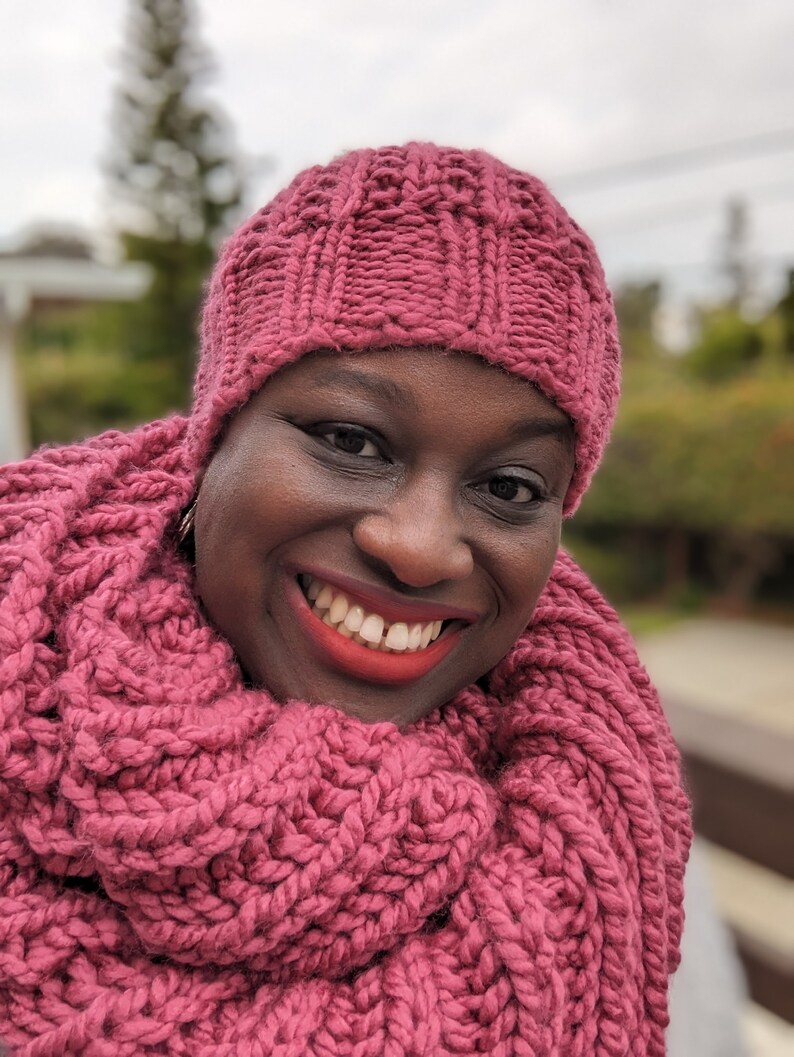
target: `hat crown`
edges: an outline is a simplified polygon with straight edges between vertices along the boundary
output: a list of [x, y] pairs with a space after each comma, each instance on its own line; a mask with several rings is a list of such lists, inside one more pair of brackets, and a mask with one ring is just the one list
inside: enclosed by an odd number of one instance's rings
[[188, 440], [192, 460], [197, 467], [206, 461], [225, 419], [242, 406], [275, 370], [313, 350], [432, 346], [473, 353], [529, 380], [571, 417], [576, 429], [576, 467], [565, 505], [568, 514], [574, 509], [599, 460], [614, 414], [619, 388], [619, 353], [611, 300], [594, 246], [539, 179], [509, 167], [487, 153], [412, 143], [405, 146], [356, 151], [302, 173], [226, 242], [213, 275], [204, 312], [202, 350]]

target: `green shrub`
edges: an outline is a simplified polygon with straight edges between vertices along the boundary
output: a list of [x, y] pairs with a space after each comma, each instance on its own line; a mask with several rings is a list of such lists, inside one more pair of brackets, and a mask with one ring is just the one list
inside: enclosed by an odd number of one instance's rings
[[678, 388], [627, 396], [603, 464], [576, 520], [582, 525], [641, 526], [663, 528], [673, 526], [699, 532], [729, 534], [763, 533], [794, 540], [794, 372], [770, 376], [744, 377], [718, 387]]
[[709, 382], [719, 382], [738, 376], [760, 360], [763, 355], [766, 344], [762, 325], [745, 320], [738, 312], [727, 309], [720, 309], [705, 320], [699, 340], [684, 357], [684, 365], [692, 377]]
[[627, 539], [622, 532], [595, 532], [591, 535], [585, 535], [568, 528], [564, 535], [563, 544], [585, 571], [602, 593], [615, 605], [659, 595], [664, 587], [665, 573], [663, 555], [659, 548], [651, 546], [646, 539]]
[[166, 414], [180, 403], [181, 389], [172, 367], [165, 364], [131, 362], [120, 355], [87, 348], [60, 350], [50, 348], [21, 357], [22, 373], [28, 401], [31, 441], [35, 447], [43, 443], [67, 443], [112, 428], [125, 429]]

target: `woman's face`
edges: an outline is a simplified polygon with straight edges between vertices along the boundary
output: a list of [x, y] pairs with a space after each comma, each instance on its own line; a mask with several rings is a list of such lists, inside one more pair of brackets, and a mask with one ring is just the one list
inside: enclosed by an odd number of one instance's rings
[[211, 619], [231, 643], [247, 676], [279, 698], [329, 703], [366, 721], [390, 720], [402, 725], [421, 717], [490, 670], [503, 657], [526, 626], [550, 572], [559, 541], [563, 502], [573, 470], [573, 430], [566, 416], [529, 384], [470, 355], [403, 349], [352, 354], [316, 353], [277, 373], [233, 419], [201, 482], [195, 518], [197, 590]]

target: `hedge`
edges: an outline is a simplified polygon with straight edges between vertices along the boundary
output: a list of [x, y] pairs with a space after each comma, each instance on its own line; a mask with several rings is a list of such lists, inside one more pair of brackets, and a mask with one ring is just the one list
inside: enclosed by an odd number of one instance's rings
[[781, 372], [776, 375], [746, 377], [718, 386], [697, 386], [627, 395], [605, 459], [575, 521], [585, 527], [603, 525], [674, 527], [705, 533], [763, 533], [794, 540], [794, 371]]

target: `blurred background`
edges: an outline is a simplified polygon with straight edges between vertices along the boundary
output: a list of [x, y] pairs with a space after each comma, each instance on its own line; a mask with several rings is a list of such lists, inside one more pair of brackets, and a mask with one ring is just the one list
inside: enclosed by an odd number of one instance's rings
[[[545, 179], [598, 245], [615, 296], [625, 356], [624, 400], [606, 463], [564, 540], [633, 629], [684, 752], [700, 838], [685, 965], [674, 1006], [671, 1053], [775, 1057], [794, 1052], [794, 401], [794, 9], [789, 0], [674, 0], [649, 6], [625, 0], [382, 0], [273, 0], [79, 0], [35, 0], [0, 13], [0, 134], [0, 462], [15, 461], [40, 444], [72, 441], [111, 427], [126, 428], [188, 405], [202, 286], [220, 238], [301, 169], [350, 148], [418, 138], [485, 148]], [[732, 948], [741, 954], [742, 974], [734, 972]]]

